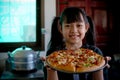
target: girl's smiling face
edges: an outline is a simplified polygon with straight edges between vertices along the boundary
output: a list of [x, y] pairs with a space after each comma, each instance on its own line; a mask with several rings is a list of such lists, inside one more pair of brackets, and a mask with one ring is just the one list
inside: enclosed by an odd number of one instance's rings
[[80, 13], [81, 21], [76, 21], [71, 23], [67, 23], [67, 21], [65, 20], [63, 21], [61, 29], [61, 32], [64, 38], [66, 43], [73, 44], [77, 44], [81, 43], [85, 36], [85, 34], [87, 31], [89, 27], [87, 24], [86, 25], [82, 15]]

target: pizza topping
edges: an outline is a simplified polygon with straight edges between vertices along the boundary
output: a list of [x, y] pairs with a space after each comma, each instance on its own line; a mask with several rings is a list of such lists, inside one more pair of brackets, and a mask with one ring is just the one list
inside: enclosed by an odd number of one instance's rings
[[96, 70], [95, 69], [100, 67], [104, 65], [105, 64], [104, 57], [100, 55], [89, 49], [79, 48], [81, 49], [75, 50], [64, 50], [56, 51], [51, 54], [47, 57], [47, 61], [49, 65], [55, 68], [61, 70], [59, 69], [63, 70], [76, 72], [80, 72], [90, 70], [88, 71], [92, 70]]
[[90, 56], [89, 58], [88, 56], [88, 60], [87, 58], [88, 62], [90, 62], [94, 63], [96, 61], [94, 56]]
[[86, 67], [89, 67], [93, 64], [87, 63], [82, 64]]
[[67, 61], [67, 59], [59, 59], [58, 62], [58, 64], [65, 64]]

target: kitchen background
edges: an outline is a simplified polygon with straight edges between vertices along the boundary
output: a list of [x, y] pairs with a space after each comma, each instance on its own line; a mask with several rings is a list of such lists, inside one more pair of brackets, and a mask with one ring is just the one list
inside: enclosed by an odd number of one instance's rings
[[[87, 11], [88, 16], [90, 16], [93, 20], [95, 24], [95, 45], [98, 46], [103, 52], [105, 57], [107, 55], [112, 57], [112, 60], [108, 63], [110, 63], [111, 67], [109, 70], [109, 80], [118, 80], [120, 79], [119, 74], [120, 76], [120, 70], [119, 72], [118, 68], [120, 65], [120, 33], [119, 29], [120, 23], [119, 21], [120, 17], [120, 12], [117, 10], [115, 9], [118, 9], [119, 5], [115, 5], [119, 2], [118, 1], [108, 0], [41, 0], [41, 33], [42, 31], [41, 38], [42, 39], [41, 41], [42, 45], [41, 52], [40, 56], [45, 56], [47, 48], [47, 44], [48, 44], [50, 37], [51, 29], [50, 25], [51, 26], [52, 21], [55, 16], [59, 16], [63, 9], [70, 6], [76, 6], [85, 9], [86, 13]], [[7, 57], [7, 52], [0, 52], [0, 76], [4, 70], [5, 66], [5, 60], [6, 60], [8, 56]], [[30, 32], [32, 31], [27, 31]], [[32, 20], [31, 22], [33, 22]], [[34, 26], [34, 23], [33, 24]]]

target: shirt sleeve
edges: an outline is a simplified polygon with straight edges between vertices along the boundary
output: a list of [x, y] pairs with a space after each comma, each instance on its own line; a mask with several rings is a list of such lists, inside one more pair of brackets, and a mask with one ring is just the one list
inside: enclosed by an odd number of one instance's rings
[[102, 51], [97, 47], [95, 47], [94, 51], [99, 54], [102, 55], [103, 55]]

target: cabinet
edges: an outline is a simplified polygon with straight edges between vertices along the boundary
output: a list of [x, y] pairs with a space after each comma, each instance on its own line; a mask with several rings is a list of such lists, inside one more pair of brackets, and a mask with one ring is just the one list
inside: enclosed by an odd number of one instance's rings
[[109, 55], [109, 53], [111, 53], [113, 48], [112, 44], [113, 45], [112, 41], [113, 37], [112, 39], [113, 36], [111, 35], [113, 32], [113, 17], [110, 9], [108, 5], [110, 5], [105, 1], [107, 0], [57, 0], [56, 3], [57, 8], [56, 9], [57, 13], [56, 11], [57, 16], [60, 16], [61, 12], [67, 7], [75, 6], [83, 9], [86, 11], [87, 15], [91, 17], [95, 25], [94, 29], [95, 31], [94, 30], [95, 34], [94, 32], [95, 38], [95, 45], [101, 49], [103, 51], [104, 55]]
[[33, 73], [23, 74], [24, 73], [16, 74], [15, 73], [8, 71], [4, 71], [1, 76], [1, 79], [4, 80], [2, 79], [7, 80], [12, 80], [10, 79], [20, 80], [43, 80], [44, 78], [44, 74], [42, 70], [39, 70]]

